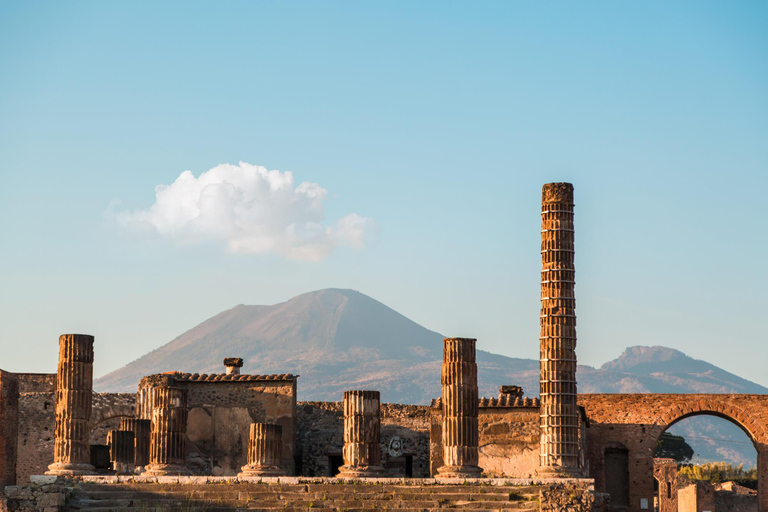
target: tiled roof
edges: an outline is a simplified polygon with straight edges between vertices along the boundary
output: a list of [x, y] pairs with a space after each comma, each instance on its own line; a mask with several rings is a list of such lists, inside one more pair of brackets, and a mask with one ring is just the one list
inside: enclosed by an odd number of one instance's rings
[[164, 374], [172, 376], [177, 381], [212, 382], [220, 382], [235, 381], [239, 382], [256, 381], [292, 381], [297, 379], [299, 375], [287, 374], [257, 375], [255, 374], [206, 374], [174, 372], [167, 372]]
[[[511, 396], [503, 396], [499, 398], [486, 398], [484, 397], [479, 399], [479, 407], [540, 407], [540, 400], [537, 398], [523, 398]], [[438, 408], [442, 406], [442, 398], [432, 399], [431, 407]]]

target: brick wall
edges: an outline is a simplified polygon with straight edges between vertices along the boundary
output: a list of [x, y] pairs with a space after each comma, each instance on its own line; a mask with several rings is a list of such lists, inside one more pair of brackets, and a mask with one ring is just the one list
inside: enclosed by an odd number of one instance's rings
[[0, 370], [0, 488], [16, 484], [15, 463], [17, 456], [18, 414], [19, 400], [19, 386], [17, 378], [14, 374]]
[[655, 447], [661, 433], [671, 425], [683, 418], [700, 414], [710, 414], [728, 419], [740, 426], [754, 442], [758, 453], [759, 500], [763, 511], [768, 509], [768, 395], [644, 394], [585, 394], [578, 397], [579, 402], [585, 409], [590, 422], [587, 454], [589, 459], [590, 477], [594, 478], [596, 491], [605, 492], [605, 447], [621, 445], [628, 450], [629, 494], [629, 512], [642, 511], [641, 504], [652, 504], [655, 493], [653, 482], [653, 456]]

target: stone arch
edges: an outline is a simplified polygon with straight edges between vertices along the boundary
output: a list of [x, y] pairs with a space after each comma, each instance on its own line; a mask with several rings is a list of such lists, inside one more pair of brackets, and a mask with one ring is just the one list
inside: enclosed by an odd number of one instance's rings
[[713, 415], [730, 421], [740, 427], [754, 444], [757, 450], [759, 444], [766, 444], [768, 437], [762, 424], [758, 422], [748, 413], [737, 405], [730, 399], [724, 399], [717, 397], [710, 397], [694, 401], [684, 401], [660, 415], [657, 422], [666, 430], [676, 423], [686, 418], [698, 415]]
[[92, 431], [100, 424], [111, 419], [127, 417], [125, 418], [131, 418], [135, 417], [135, 406], [132, 404], [114, 404], [110, 406], [102, 408], [95, 408], [92, 412], [90, 423], [90, 430]]

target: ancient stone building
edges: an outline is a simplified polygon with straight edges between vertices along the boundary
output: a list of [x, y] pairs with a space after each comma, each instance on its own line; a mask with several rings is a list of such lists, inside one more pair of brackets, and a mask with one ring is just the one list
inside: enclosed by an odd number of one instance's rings
[[152, 390], [158, 381], [171, 377], [177, 386], [187, 391], [188, 422], [187, 427], [187, 462], [191, 471], [201, 474], [228, 475], [237, 475], [247, 463], [247, 449], [251, 423], [270, 423], [282, 426], [282, 457], [281, 468], [288, 474], [294, 474], [294, 463], [296, 431], [296, 388], [297, 376], [289, 374], [271, 375], [257, 375], [236, 373], [198, 374], [171, 372], [144, 377], [140, 382], [136, 399], [137, 417], [144, 419], [150, 419], [153, 401]]

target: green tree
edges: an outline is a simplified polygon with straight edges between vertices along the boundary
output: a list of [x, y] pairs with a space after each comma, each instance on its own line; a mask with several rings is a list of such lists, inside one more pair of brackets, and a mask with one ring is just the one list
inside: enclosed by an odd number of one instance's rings
[[668, 432], [664, 432], [660, 437], [655, 448], [654, 457], [659, 458], [671, 458], [675, 460], [679, 463], [686, 463], [693, 457], [694, 451], [692, 447], [687, 443], [683, 437], [674, 435]]

